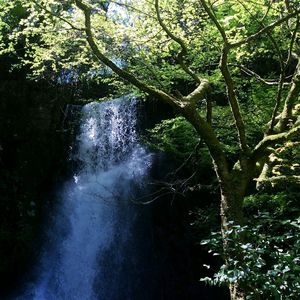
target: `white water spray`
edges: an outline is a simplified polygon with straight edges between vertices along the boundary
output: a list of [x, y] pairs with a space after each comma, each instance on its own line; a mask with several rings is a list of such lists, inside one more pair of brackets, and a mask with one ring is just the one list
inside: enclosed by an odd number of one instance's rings
[[33, 283], [22, 296], [16, 298], [22, 300], [70, 300], [119, 299], [120, 295], [127, 294], [126, 299], [135, 299], [130, 286], [122, 285], [123, 292], [118, 291], [121, 269], [124, 261], [133, 259], [128, 257], [128, 253], [134, 255], [133, 246], [129, 247], [130, 239], [134, 237], [134, 223], [138, 210], [130, 201], [131, 193], [144, 181], [151, 164], [151, 155], [139, 144], [136, 128], [136, 99], [123, 98], [101, 103], [91, 103], [84, 106], [82, 110], [82, 119], [79, 133], [77, 137], [77, 149], [74, 158], [78, 165], [77, 170], [70, 181], [64, 184], [60, 197], [59, 204], [48, 233], [48, 239], [38, 270], [38, 280]]

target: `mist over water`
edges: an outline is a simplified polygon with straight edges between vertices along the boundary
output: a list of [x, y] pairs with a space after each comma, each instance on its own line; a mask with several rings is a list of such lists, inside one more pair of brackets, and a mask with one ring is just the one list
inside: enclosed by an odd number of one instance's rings
[[[148, 230], [136, 227], [136, 222], [143, 213], [138, 206], [133, 204], [130, 200], [141, 187], [147, 176], [151, 163], [151, 155], [138, 141], [136, 100], [126, 96], [119, 99], [98, 103], [91, 103], [83, 106], [80, 129], [74, 147], [72, 158], [76, 163], [77, 168], [70, 180], [64, 183], [59, 194], [58, 203], [46, 234], [47, 240], [43, 248], [43, 253], [35, 271], [37, 280], [26, 285], [25, 293], [13, 299], [24, 300], [32, 299], [37, 300], [86, 300], [143, 299], [141, 295], [145, 291], [138, 291], [138, 285], [143, 286], [142, 277], [147, 275], [143, 269], [148, 267], [143, 262], [146, 255], [143, 251], [143, 246], [138, 246], [139, 238]], [[142, 241], [146, 248], [147, 241]]]

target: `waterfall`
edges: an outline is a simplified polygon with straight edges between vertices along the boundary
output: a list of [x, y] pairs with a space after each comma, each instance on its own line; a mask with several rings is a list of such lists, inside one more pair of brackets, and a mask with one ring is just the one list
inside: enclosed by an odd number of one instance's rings
[[[31, 299], [38, 300], [84, 300], [143, 299], [135, 294], [136, 287], [139, 283], [138, 273], [143, 266], [138, 265], [138, 252], [143, 250], [143, 246], [138, 246], [134, 244], [145, 232], [136, 225], [136, 221], [143, 213], [138, 206], [130, 201], [137, 189], [141, 189], [151, 165], [151, 155], [139, 142], [137, 130], [137, 115], [136, 100], [128, 96], [110, 101], [89, 103], [82, 108], [80, 128], [71, 158], [76, 162], [76, 169], [71, 179], [65, 182], [59, 193], [58, 205], [54, 212], [41, 259], [36, 270], [37, 278], [32, 284], [27, 284], [26, 291], [14, 299], [25, 300]], [[141, 257], [146, 254], [140, 253]]]

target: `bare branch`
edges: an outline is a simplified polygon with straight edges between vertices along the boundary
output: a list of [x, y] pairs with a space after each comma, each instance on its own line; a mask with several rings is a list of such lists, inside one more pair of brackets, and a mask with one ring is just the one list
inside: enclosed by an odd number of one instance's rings
[[141, 90], [156, 97], [159, 97], [172, 106], [176, 108], [180, 107], [179, 105], [179, 101], [175, 98], [156, 88], [152, 86], [150, 86], [138, 79], [132, 74], [124, 70], [119, 67], [111, 60], [102, 53], [99, 48], [95, 40], [92, 32], [91, 17], [91, 8], [80, 0], [75, 0], [77, 7], [82, 10], [85, 16], [85, 27], [86, 37], [89, 44], [95, 56], [103, 63], [114, 71], [118, 75], [123, 79], [126, 80]]
[[[158, 186], [162, 186], [160, 189], [154, 192], [147, 195], [142, 196], [137, 199], [132, 199], [130, 200], [136, 204], [148, 205], [161, 198], [168, 195], [172, 195], [172, 200], [171, 204], [172, 204], [176, 195], [181, 195], [179, 196], [185, 197], [185, 193], [189, 190], [188, 183], [195, 175], [196, 173], [195, 171], [191, 176], [186, 179], [180, 180], [182, 179], [178, 179], [172, 182], [162, 181], [154, 181], [150, 184]], [[143, 199], [148, 199], [146, 198], [150, 198], [150, 200], [146, 201], [140, 201]]]
[[207, 94], [210, 90], [211, 89], [209, 81], [205, 79], [202, 79], [202, 81], [196, 89], [187, 96], [182, 98], [184, 99], [184, 100], [195, 103], [200, 100], [204, 99]]
[[269, 3], [269, 4], [265, 13], [261, 20], [261, 22], [265, 22], [264, 21], [268, 14], [272, 6], [273, 0], [270, 0]]
[[208, 6], [205, 0], [200, 0], [201, 3], [206, 12], [210, 18], [216, 26], [220, 33], [222, 37], [225, 44], [228, 44], [228, 39], [225, 31], [223, 27], [222, 27], [214, 14], [212, 9], [208, 7]]
[[[170, 191], [167, 191], [167, 192], [160, 194], [156, 196], [155, 197], [152, 195], [151, 194], [144, 196], [146, 197], [141, 197], [137, 199], [129, 199], [135, 204], [144, 205], [148, 205], [163, 197], [174, 193]], [[149, 197], [154, 197], [154, 198], [149, 199], [151, 200], [145, 201], [140, 201], [144, 198], [148, 198]]]
[[202, 141], [201, 139], [200, 139], [196, 146], [195, 146], [193, 150], [180, 166], [174, 171], [170, 174], [167, 175], [174, 175], [176, 176], [180, 170], [181, 171], [184, 168], [191, 159], [198, 151], [203, 142]]
[[93, 52], [97, 59], [110, 68], [111, 68], [113, 72], [120, 76], [122, 79], [127, 81], [135, 86], [139, 89], [169, 104], [182, 114], [193, 126], [199, 135], [202, 137], [208, 148], [212, 157], [216, 171], [221, 181], [229, 177], [229, 173], [228, 164], [221, 145], [215, 133], [210, 125], [200, 115], [197, 111], [194, 101], [197, 98], [206, 96], [206, 90], [210, 87], [208, 81], [202, 81], [197, 89], [197, 93], [193, 93], [191, 97], [193, 101], [183, 101], [168, 94], [152, 86], [148, 85], [134, 76], [133, 74], [120, 68], [112, 61], [101, 52], [95, 40], [92, 32], [91, 17], [91, 8], [80, 0], [75, 0], [77, 7], [83, 11], [85, 18], [85, 26], [86, 38]]
[[156, 19], [155, 18], [154, 16], [143, 11], [134, 6], [131, 5], [127, 3], [123, 3], [118, 1], [112, 0], [110, 0], [110, 3], [113, 3], [119, 6], [124, 7], [130, 10], [138, 12], [138, 13], [146, 16], [152, 19]]
[[49, 10], [47, 9], [36, 1], [37, 0], [33, 0], [33, 3], [38, 7], [44, 11], [48, 14], [54, 17], [55, 17], [69, 25], [72, 29], [79, 31], [84, 31], [84, 28], [80, 28], [76, 26], [67, 19], [60, 16], [56, 14], [55, 14]]
[[293, 49], [296, 39], [297, 33], [299, 32], [300, 22], [300, 17], [298, 16], [297, 15], [297, 20], [295, 28], [293, 32], [292, 37], [290, 43], [289, 49], [288, 56], [286, 63], [286, 69], [291, 60], [292, 59]]
[[[263, 78], [258, 74], [246, 67], [247, 66], [235, 64], [229, 64], [231, 65], [239, 68], [247, 75], [255, 77], [256, 79], [262, 83], [263, 83], [269, 86], [278, 86], [279, 84], [279, 82], [274, 80], [265, 79]], [[290, 84], [291, 83], [285, 82], [284, 82], [283, 86], [289, 86]], [[283, 79], [287, 79], [290, 77], [287, 77]]]
[[297, 100], [300, 93], [300, 58], [298, 58], [298, 63], [292, 80], [292, 84], [289, 92], [286, 98], [283, 110], [281, 114], [281, 118], [277, 126], [276, 126], [279, 131], [283, 131], [287, 129], [289, 122], [289, 121], [292, 117], [292, 110], [294, 105]]
[[200, 0], [206, 12], [209, 16], [218, 29], [222, 36], [224, 43], [220, 63], [220, 68], [226, 84], [227, 92], [231, 110], [235, 120], [235, 124], [238, 132], [240, 147], [243, 153], [248, 153], [248, 148], [246, 138], [245, 127], [243, 119], [240, 110], [237, 98], [235, 91], [234, 83], [228, 67], [228, 54], [230, 50], [227, 37], [224, 28], [220, 24], [215, 16], [204, 0]]
[[254, 40], [258, 38], [262, 35], [272, 30], [277, 26], [278, 26], [284, 22], [300, 14], [300, 9], [299, 9], [295, 11], [291, 13], [290, 13], [284, 17], [268, 25], [263, 28], [256, 33], [251, 35], [244, 39], [237, 42], [231, 43], [230, 43], [229, 47], [231, 48], [235, 48]]
[[269, 135], [263, 138], [261, 142], [259, 142], [252, 153], [251, 158], [253, 161], [257, 161], [264, 155], [267, 148], [276, 145], [274, 144], [282, 143], [290, 139], [292, 139], [296, 137], [300, 134], [300, 127], [299, 125], [289, 130], [289, 131], [276, 134]]
[[186, 57], [188, 51], [185, 42], [179, 37], [174, 35], [168, 28], [164, 23], [161, 17], [159, 7], [159, 0], [155, 0], [155, 7], [157, 18], [158, 21], [160, 25], [169, 37], [176, 42], [181, 46], [181, 51], [178, 55], [177, 58], [180, 65], [185, 72], [193, 78], [196, 82], [200, 84], [201, 82], [200, 78], [186, 65], [185, 60], [185, 55]]
[[280, 105], [281, 101], [283, 88], [284, 82], [284, 69], [282, 74], [281, 72], [280, 79], [278, 86], [276, 100], [274, 108], [272, 114], [270, 125], [268, 131], [270, 133], [272, 133], [276, 124], [276, 119]]
[[300, 176], [296, 175], [281, 175], [279, 176], [274, 176], [262, 178], [258, 178], [254, 180], [256, 180], [258, 185], [262, 184], [263, 183], [269, 183], [273, 186], [278, 184], [287, 183], [291, 183], [300, 184]]
[[194, 127], [195, 129], [203, 139], [207, 146], [209, 150], [211, 156], [213, 160], [214, 166], [220, 182], [229, 178], [229, 172], [228, 163], [224, 153], [221, 145], [211, 125], [204, 120], [197, 111], [194, 102], [188, 102], [188, 104], [183, 107], [184, 112], [183, 114], [187, 119]]
[[[296, 36], [299, 26], [299, 18], [297, 15], [297, 22], [294, 30], [292, 36], [290, 43], [288, 55], [286, 62], [284, 60], [281, 51], [277, 42], [269, 31], [267, 32], [266, 33], [269, 38], [274, 46], [275, 49], [277, 53], [279, 59], [281, 72], [280, 77], [278, 84], [278, 88], [277, 93], [275, 104], [272, 115], [269, 129], [268, 130], [269, 133], [272, 133], [274, 128], [276, 124], [276, 119], [281, 102], [282, 94], [284, 85], [286, 84], [284, 82], [285, 78], [285, 74], [292, 56], [292, 51]], [[263, 27], [265, 26], [262, 21], [257, 20], [257, 18], [250, 12], [245, 4], [240, 1], [239, 0], [240, 3], [251, 16], [256, 19], [259, 24]], [[262, 81], [260, 77], [257, 74], [256, 77]], [[287, 6], [289, 4], [288, 0], [287, 2]]]
[[[274, 47], [277, 53], [278, 59], [279, 57], [280, 68], [281, 72], [277, 89], [277, 92], [276, 99], [271, 119], [270, 125], [268, 131], [270, 133], [272, 132], [276, 123], [275, 123], [278, 112], [281, 102], [284, 83], [285, 78], [285, 74], [287, 66], [284, 61], [281, 51], [277, 42], [270, 31], [267, 31], [266, 33]], [[239, 2], [252, 18], [254, 18], [261, 27], [264, 28], [265, 24], [254, 15], [253, 15], [244, 2], [240, 1]], [[271, 6], [271, 2], [269, 5], [269, 10]]]
[[208, 124], [212, 125], [212, 102], [211, 95], [209, 92], [206, 97], [206, 120]]
[[285, 0], [285, 5], [288, 12], [291, 12], [292, 11], [291, 7], [290, 2], [289, 0]]

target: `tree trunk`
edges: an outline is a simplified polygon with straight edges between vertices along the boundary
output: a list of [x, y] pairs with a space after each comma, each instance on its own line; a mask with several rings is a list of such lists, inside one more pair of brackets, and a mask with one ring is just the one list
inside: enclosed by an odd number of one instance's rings
[[231, 283], [229, 287], [230, 295], [230, 299], [233, 300], [245, 300], [246, 298], [245, 292], [244, 291], [239, 285], [239, 283]]
[[[234, 251], [228, 244], [228, 235], [227, 231], [231, 229], [233, 225], [244, 225], [243, 206], [243, 198], [247, 184], [246, 178], [240, 177], [235, 180], [231, 180], [222, 184], [221, 187], [221, 206], [220, 210], [221, 220], [221, 228], [223, 240], [223, 248], [225, 259], [225, 263], [228, 264], [228, 260], [232, 255], [232, 251]], [[244, 287], [240, 286], [239, 282], [236, 282], [229, 285], [230, 296], [231, 300], [245, 300], [245, 291]], [[243, 241], [243, 236], [238, 237]], [[241, 256], [239, 259], [243, 259]]]
[[236, 225], [243, 225], [244, 221], [243, 208], [243, 199], [245, 195], [247, 187], [253, 171], [250, 164], [243, 163], [244, 165], [244, 170], [240, 169], [239, 163], [235, 165], [228, 178], [223, 178], [220, 176], [218, 176], [220, 184], [221, 196], [221, 205], [220, 209], [221, 221], [222, 230], [227, 230], [230, 222], [232, 222]]

